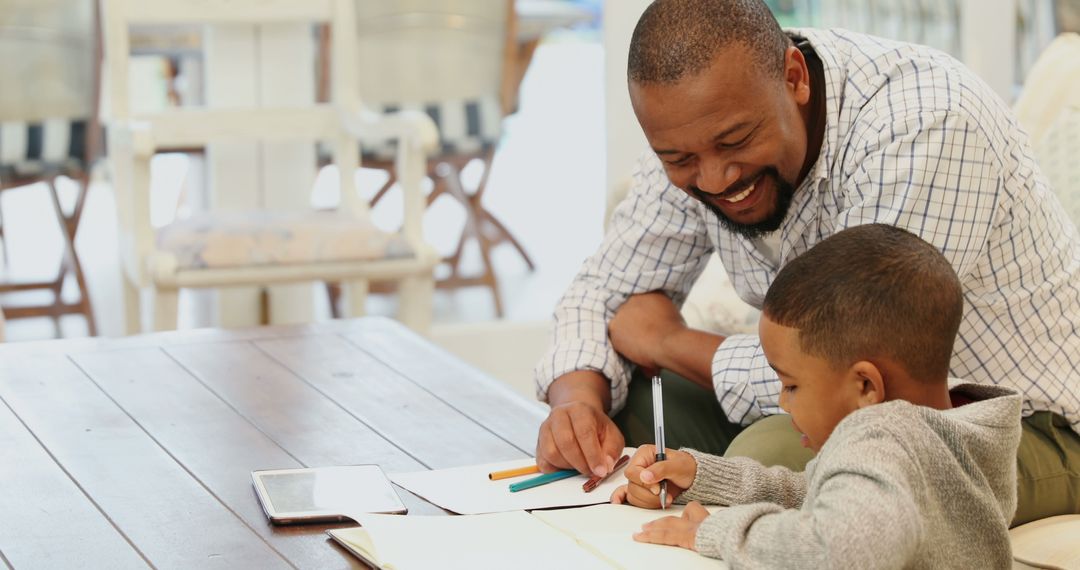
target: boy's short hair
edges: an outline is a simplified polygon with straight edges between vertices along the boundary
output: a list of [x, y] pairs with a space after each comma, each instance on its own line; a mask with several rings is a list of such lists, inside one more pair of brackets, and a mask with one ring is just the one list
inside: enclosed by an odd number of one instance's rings
[[950, 360], [963, 309], [963, 296], [960, 282], [950, 264], [937, 249], [906, 230], [883, 224], [868, 224], [845, 229], [824, 240], [783, 267], [767, 292], [763, 307], [764, 315], [777, 324], [798, 330], [801, 349], [808, 354], [823, 358], [838, 369], [876, 357], [889, 357], [908, 371], [914, 378], [926, 381], [944, 381], [948, 375]]

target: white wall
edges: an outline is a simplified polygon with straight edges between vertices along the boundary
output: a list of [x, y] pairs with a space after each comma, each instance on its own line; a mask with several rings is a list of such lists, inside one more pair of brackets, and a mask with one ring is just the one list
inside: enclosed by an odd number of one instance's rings
[[605, 0], [603, 16], [603, 38], [605, 53], [605, 127], [607, 158], [606, 185], [609, 193], [613, 185], [629, 175], [636, 159], [648, 145], [638, 125], [629, 101], [626, 80], [626, 70], [630, 37], [640, 15], [652, 0]]

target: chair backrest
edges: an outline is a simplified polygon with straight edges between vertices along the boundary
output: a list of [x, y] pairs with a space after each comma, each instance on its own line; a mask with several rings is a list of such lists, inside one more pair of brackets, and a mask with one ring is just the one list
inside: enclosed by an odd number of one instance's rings
[[[344, 172], [354, 171], [359, 152], [356, 138], [345, 130], [343, 114], [356, 115], [360, 109], [355, 80], [355, 26], [341, 24], [355, 21], [352, 0], [107, 0], [105, 15], [106, 52], [109, 75], [110, 121], [120, 123], [134, 121], [148, 125], [153, 145], [157, 147], [187, 147], [234, 141], [311, 140], [333, 143], [335, 164]], [[129, 77], [130, 57], [130, 29], [132, 25], [221, 24], [267, 24], [296, 23], [325, 24], [332, 29], [332, 87], [328, 103], [284, 108], [184, 108], [137, 114], [131, 109]], [[353, 177], [341, 176], [341, 205], [345, 210], [356, 213], [366, 211], [366, 206], [356, 194]], [[309, 80], [315, 82], [314, 66]]]
[[19, 171], [35, 171], [44, 164], [59, 164], [74, 160], [80, 165], [96, 157], [98, 92], [99, 86], [99, 32], [95, 0], [0, 0], [0, 86], [0, 167], [12, 167]]
[[505, 84], [513, 55], [514, 10], [512, 0], [357, 0], [357, 78], [360, 96], [367, 106], [384, 111], [407, 109], [427, 112], [439, 127], [444, 151], [472, 151], [498, 140], [503, 115], [508, 111]]

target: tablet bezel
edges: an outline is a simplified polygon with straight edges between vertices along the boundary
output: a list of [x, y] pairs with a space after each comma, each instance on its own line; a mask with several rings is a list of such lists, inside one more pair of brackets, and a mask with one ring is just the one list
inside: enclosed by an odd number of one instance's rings
[[[297, 474], [313, 473], [331, 467], [308, 467], [304, 468], [294, 468], [255, 470], [251, 472], [252, 484], [261, 507], [270, 522], [277, 525], [319, 523], [348, 522], [353, 520], [343, 513], [326, 510], [283, 512], [277, 511], [274, 507], [267, 489], [263, 482], [262, 477], [266, 475]], [[375, 469], [386, 483], [392, 495], [397, 501], [397, 508], [390, 510], [378, 511], [378, 514], [407, 514], [408, 510], [397, 491], [389, 479], [378, 465], [369, 464], [337, 466], [333, 469], [348, 468], [356, 468]]]

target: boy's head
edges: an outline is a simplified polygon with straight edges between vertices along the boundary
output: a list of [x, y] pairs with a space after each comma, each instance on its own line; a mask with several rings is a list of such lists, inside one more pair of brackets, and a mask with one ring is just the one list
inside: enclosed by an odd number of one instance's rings
[[818, 452], [840, 420], [854, 410], [886, 400], [906, 399], [925, 406], [946, 397], [949, 362], [964, 306], [960, 282], [947, 260], [932, 246], [905, 230], [879, 223], [847, 228], [823, 241], [782, 268], [766, 294], [759, 330], [764, 353], [783, 384], [780, 401], [803, 436], [803, 444]]

